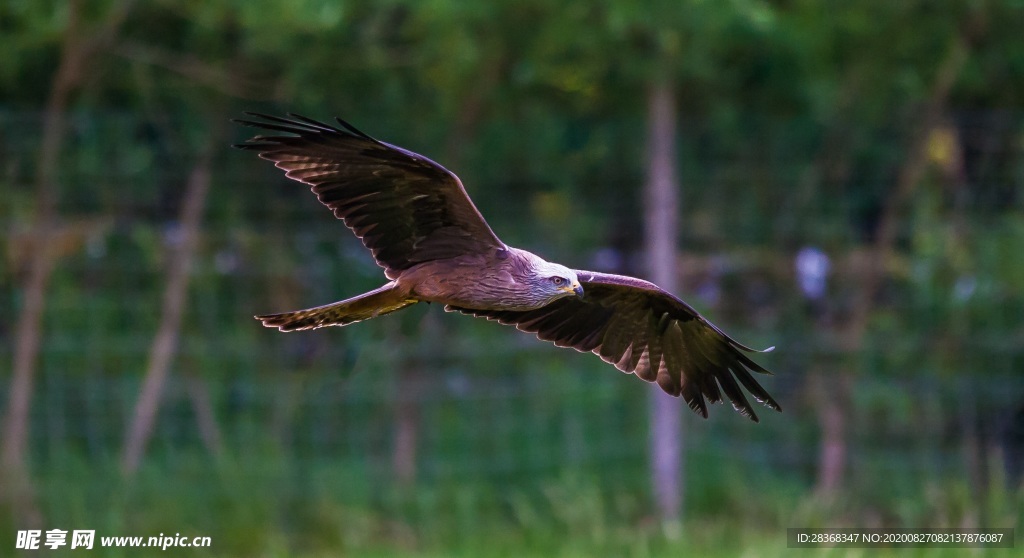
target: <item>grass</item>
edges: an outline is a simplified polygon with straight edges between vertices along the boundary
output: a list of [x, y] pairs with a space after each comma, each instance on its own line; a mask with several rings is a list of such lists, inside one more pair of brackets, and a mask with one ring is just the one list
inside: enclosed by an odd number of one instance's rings
[[[168, 549], [178, 556], [316, 557], [321, 556], [628, 556], [783, 556], [797, 552], [807, 556], [1012, 556], [1015, 550], [911, 549], [787, 549], [785, 528], [795, 526], [876, 526], [880, 517], [897, 518], [886, 526], [954, 526], [976, 524], [984, 514], [986, 526], [1015, 527], [1021, 533], [1020, 496], [997, 486], [984, 500], [969, 492], [962, 481], [927, 482], [916, 489], [893, 490], [893, 498], [869, 502], [853, 493], [830, 501], [813, 498], [798, 481], [745, 474], [741, 468], [691, 461], [688, 504], [682, 528], [662, 525], [654, 518], [644, 477], [608, 476], [609, 471], [561, 471], [517, 477], [423, 480], [414, 488], [396, 486], [366, 467], [334, 460], [297, 460], [269, 449], [251, 450], [213, 459], [201, 452], [156, 456], [130, 482], [122, 478], [115, 459], [87, 460], [72, 454], [51, 457], [35, 478], [46, 521], [43, 529], [95, 529], [98, 536], [149, 536], [161, 533], [213, 537], [212, 549]], [[0, 548], [14, 548], [15, 519], [7, 516], [0, 532]], [[139, 549], [94, 549], [101, 556], [139, 556]], [[885, 491], [875, 489], [872, 498]]]

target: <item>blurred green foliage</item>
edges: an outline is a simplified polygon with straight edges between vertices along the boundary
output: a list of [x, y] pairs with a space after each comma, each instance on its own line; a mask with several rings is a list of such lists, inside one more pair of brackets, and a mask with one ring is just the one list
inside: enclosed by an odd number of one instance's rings
[[[48, 527], [92, 528], [105, 535], [145, 535], [171, 531], [213, 536], [211, 555], [572, 555], [783, 554], [786, 526], [1010, 526], [1022, 531], [1020, 478], [1024, 439], [1024, 327], [1024, 6], [1018, 1], [934, 2], [701, 1], [636, 3], [624, 1], [130, 2], [124, 24], [89, 61], [72, 103], [57, 176], [59, 215], [71, 232], [50, 288], [32, 418], [31, 467]], [[304, 190], [250, 155], [226, 148], [249, 133], [226, 122], [246, 110], [342, 117], [374, 136], [422, 153], [457, 171], [499, 237], [572, 266], [592, 267], [614, 255], [621, 271], [639, 273], [646, 87], [664, 78], [676, 84], [679, 105], [684, 297], [749, 345], [781, 347], [763, 360], [777, 375], [764, 381], [787, 411], [753, 426], [719, 406], [707, 422], [688, 416], [686, 528], [672, 541], [652, 517], [646, 460], [646, 389], [593, 357], [547, 347], [506, 328], [419, 308], [349, 328], [285, 335], [258, 327], [251, 314], [323, 304], [375, 287], [382, 277], [359, 244]], [[10, 0], [0, 5], [4, 60], [0, 68], [0, 221], [4, 252], [0, 270], [0, 362], [10, 362], [35, 203], [34, 180], [42, 116], [67, 28], [67, 3]], [[128, 484], [116, 461], [156, 327], [183, 184], [213, 137], [215, 165], [177, 358], [143, 470]], [[899, 212], [895, 253], [861, 347], [844, 348], [839, 323], [854, 310], [862, 274], [856, 256], [873, 242], [878, 220], [920, 133], [928, 133], [925, 172]], [[813, 491], [821, 441], [817, 400], [808, 379], [834, 380], [839, 369], [852, 370], [847, 479], [839, 498], [818, 498]], [[824, 319], [799, 292], [791, 259], [802, 246], [818, 246], [834, 260]], [[415, 403], [418, 438], [415, 480], [397, 483], [392, 470], [396, 417], [409, 396]], [[922, 130], [921, 118], [947, 54], [959, 44], [967, 53], [934, 129]], [[223, 445], [211, 450], [201, 436], [188, 380], [206, 388]], [[83, 1], [83, 32], [100, 31], [122, 1]], [[13, 548], [15, 516], [0, 521], [0, 548]]]

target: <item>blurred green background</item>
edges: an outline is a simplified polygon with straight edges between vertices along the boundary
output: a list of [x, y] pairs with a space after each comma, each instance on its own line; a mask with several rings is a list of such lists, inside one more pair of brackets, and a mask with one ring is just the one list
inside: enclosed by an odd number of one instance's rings
[[[3, 413], [0, 555], [13, 552], [17, 529], [95, 529], [98, 537], [175, 533], [213, 538], [210, 549], [168, 549], [168, 556], [462, 555], [776, 556], [786, 554], [786, 527], [1010, 527], [1024, 529], [1024, 96], [1024, 4], [1020, 0], [823, 2], [815, 0], [545, 1], [68, 1], [7, 0], [0, 4], [0, 251], [0, 409]], [[745, 344], [779, 347], [759, 360], [776, 374], [761, 381], [786, 410], [753, 424], [722, 405], [706, 421], [685, 412], [682, 511], [677, 519], [660, 517], [649, 475], [651, 385], [619, 373], [596, 357], [551, 347], [515, 330], [423, 306], [354, 326], [285, 335], [259, 326], [250, 316], [328, 303], [377, 287], [383, 276], [358, 242], [309, 192], [251, 154], [229, 149], [251, 133], [228, 121], [248, 110], [344, 118], [371, 135], [424, 154], [455, 170], [501, 239], [570, 266], [646, 275], [644, 216], [653, 107], [659, 91], [671, 99], [679, 206], [677, 292]], [[107, 549], [96, 555], [142, 556], [143, 549]]]

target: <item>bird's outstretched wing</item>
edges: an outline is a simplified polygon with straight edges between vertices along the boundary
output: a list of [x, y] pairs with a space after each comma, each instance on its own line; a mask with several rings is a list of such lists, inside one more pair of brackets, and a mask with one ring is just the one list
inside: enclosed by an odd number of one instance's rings
[[741, 385], [767, 407], [780, 411], [780, 406], [752, 376], [750, 371], [771, 374], [747, 356], [744, 352], [758, 352], [735, 341], [681, 300], [651, 283], [636, 278], [585, 271], [576, 271], [585, 293], [583, 300], [572, 297], [562, 298], [540, 309], [524, 311], [481, 310], [452, 307], [446, 309], [497, 321], [537, 335], [540, 339], [584, 352], [593, 352], [622, 371], [659, 384], [662, 389], [673, 396], [682, 396], [692, 410], [706, 418], [708, 414], [707, 402], [721, 402], [726, 395], [736, 410], [756, 422], [758, 418], [740, 387]]
[[257, 151], [260, 157], [272, 161], [292, 179], [308, 184], [320, 200], [359, 237], [389, 278], [394, 280], [404, 270], [421, 262], [492, 250], [504, 247], [473, 204], [457, 176], [437, 163], [423, 156], [372, 138], [337, 118], [340, 128], [293, 114], [291, 119], [255, 113], [245, 113], [262, 120], [235, 120], [241, 124], [288, 135], [259, 135], [235, 147]]

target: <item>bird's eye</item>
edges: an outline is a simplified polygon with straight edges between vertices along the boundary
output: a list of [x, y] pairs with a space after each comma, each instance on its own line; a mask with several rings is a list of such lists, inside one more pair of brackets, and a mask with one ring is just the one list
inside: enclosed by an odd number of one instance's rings
[[552, 281], [555, 286], [560, 286], [564, 284], [566, 280], [561, 277], [555, 276], [557, 277], [552, 277]]

